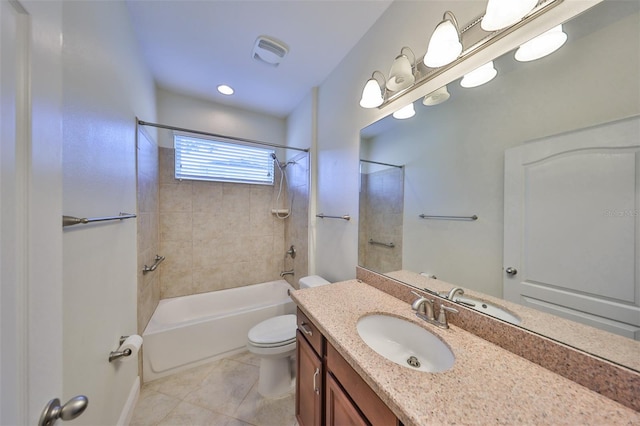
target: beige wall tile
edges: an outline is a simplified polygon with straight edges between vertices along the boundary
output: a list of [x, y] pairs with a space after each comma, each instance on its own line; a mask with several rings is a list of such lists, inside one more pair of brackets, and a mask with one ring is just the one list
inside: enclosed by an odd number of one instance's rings
[[160, 194], [159, 198], [160, 206], [160, 211], [164, 213], [173, 212], [192, 212], [192, 187], [191, 182], [183, 182], [171, 184], [160, 184]]

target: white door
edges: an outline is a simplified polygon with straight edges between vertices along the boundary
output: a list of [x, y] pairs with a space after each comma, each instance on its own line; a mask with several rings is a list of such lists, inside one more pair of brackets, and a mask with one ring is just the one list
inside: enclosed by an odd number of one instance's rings
[[638, 260], [640, 245], [640, 118], [636, 117], [551, 137], [508, 150], [505, 155], [504, 298], [510, 300], [632, 338], [640, 340], [640, 269]]
[[27, 0], [19, 1], [0, 0], [0, 102], [1, 131], [0, 150], [0, 285], [0, 335], [1, 339], [0, 368], [0, 424], [36, 424], [44, 406], [51, 399], [62, 396], [62, 307], [61, 150], [61, 3], [57, 1], [44, 2]]

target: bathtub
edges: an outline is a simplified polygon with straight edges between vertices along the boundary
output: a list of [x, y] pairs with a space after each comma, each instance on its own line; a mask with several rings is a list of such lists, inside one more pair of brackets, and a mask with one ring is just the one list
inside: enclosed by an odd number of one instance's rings
[[247, 335], [251, 327], [268, 318], [278, 315], [295, 313], [295, 306], [287, 291], [294, 289], [284, 280], [278, 280], [248, 286], [205, 293], [160, 300], [158, 305], [143, 333], [143, 378], [146, 382], [170, 375], [208, 362], [238, 353], [246, 349]]

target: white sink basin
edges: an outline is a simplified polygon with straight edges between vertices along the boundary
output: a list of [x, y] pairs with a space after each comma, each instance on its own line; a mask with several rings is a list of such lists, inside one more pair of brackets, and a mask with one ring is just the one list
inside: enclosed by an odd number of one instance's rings
[[465, 295], [454, 297], [454, 301], [459, 302], [470, 308], [480, 312], [482, 312], [494, 317], [518, 326], [522, 320], [516, 315], [498, 306], [485, 301], [469, 297]]
[[453, 366], [455, 358], [451, 350], [436, 336], [425, 329], [411, 322], [392, 316], [376, 314], [364, 316], [358, 320], [357, 331], [366, 344], [379, 354], [399, 365], [415, 370], [434, 373], [448, 370]]

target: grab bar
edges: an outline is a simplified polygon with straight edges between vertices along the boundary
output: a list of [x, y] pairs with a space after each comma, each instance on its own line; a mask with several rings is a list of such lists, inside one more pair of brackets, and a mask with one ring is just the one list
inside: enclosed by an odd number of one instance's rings
[[351, 219], [350, 215], [346, 214], [348, 215], [337, 216], [325, 215], [322, 213], [320, 213], [316, 215], [316, 217], [323, 218], [330, 218], [341, 219], [349, 221]]
[[125, 213], [121, 213], [117, 216], [98, 217], [92, 218], [81, 218], [70, 216], [64, 215], [62, 218], [62, 227], [72, 226], [78, 224], [85, 224], [95, 222], [105, 221], [120, 220], [134, 218], [137, 216], [135, 214]]
[[440, 216], [432, 215], [420, 214], [419, 217], [423, 219], [432, 219], [453, 220], [465, 220], [474, 221], [478, 219], [478, 215], [468, 216]]
[[146, 265], [144, 265], [144, 267], [142, 271], [143, 273], [144, 274], [155, 271], [160, 263], [165, 260], [165, 256], [156, 255], [154, 264], [150, 267]]
[[372, 239], [371, 239], [367, 242], [370, 244], [375, 245], [379, 245], [391, 248], [394, 248], [395, 246], [396, 245], [392, 242], [387, 243], [375, 241]]

